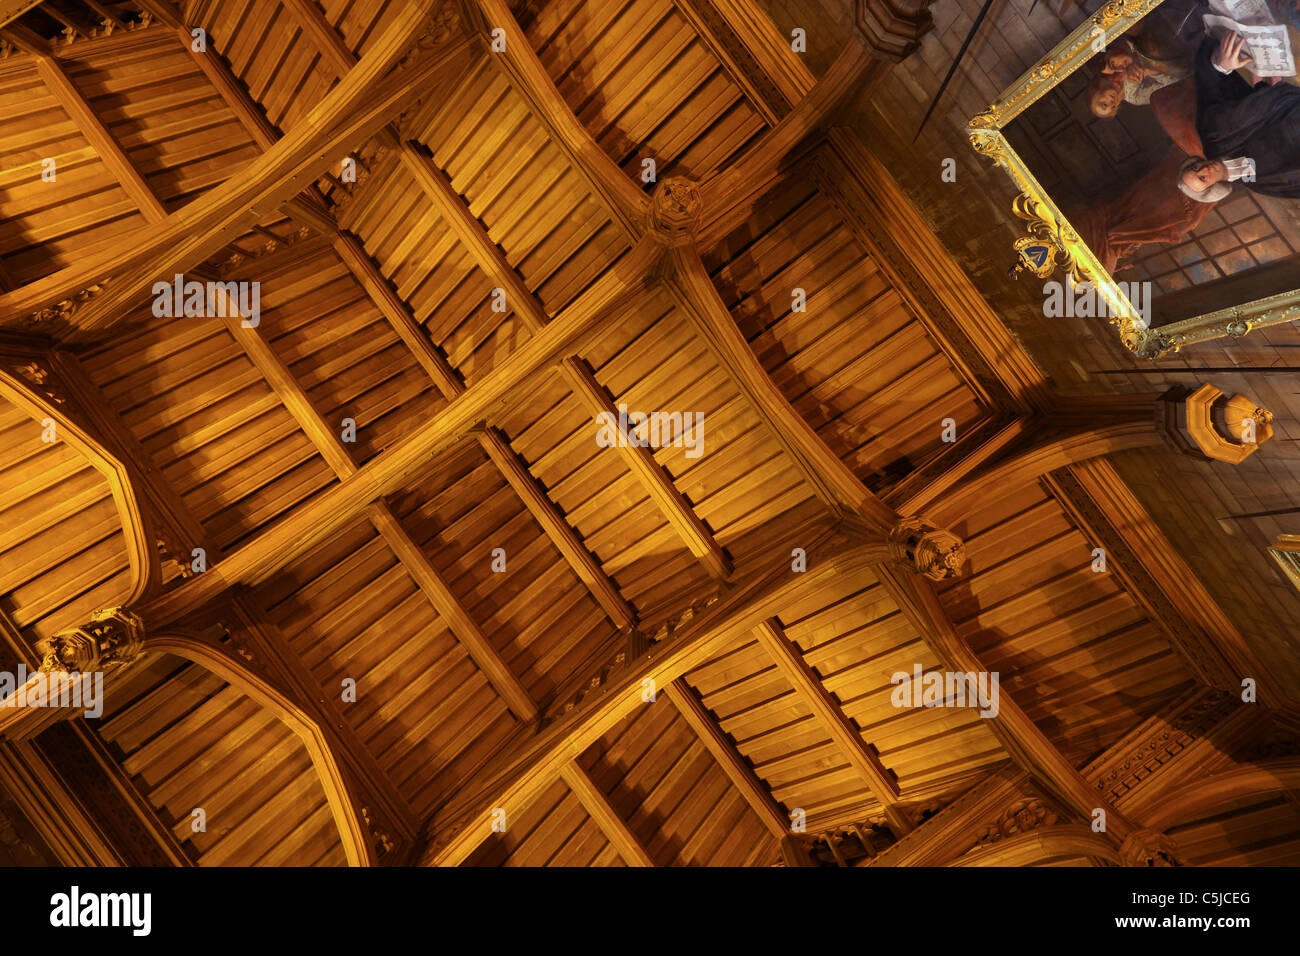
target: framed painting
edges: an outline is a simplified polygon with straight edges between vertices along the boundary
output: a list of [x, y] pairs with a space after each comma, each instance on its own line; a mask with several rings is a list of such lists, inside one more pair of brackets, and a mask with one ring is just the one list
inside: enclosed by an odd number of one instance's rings
[[1111, 320], [1127, 348], [1149, 358], [1215, 338], [1241, 338], [1253, 329], [1300, 319], [1300, 77], [1300, 2], [1289, 0], [1116, 0], [1101, 7], [969, 124], [970, 144], [1008, 173], [1019, 190], [1012, 211], [1026, 223], [1026, 234], [1015, 242], [1013, 273], [1044, 279], [1044, 315]]

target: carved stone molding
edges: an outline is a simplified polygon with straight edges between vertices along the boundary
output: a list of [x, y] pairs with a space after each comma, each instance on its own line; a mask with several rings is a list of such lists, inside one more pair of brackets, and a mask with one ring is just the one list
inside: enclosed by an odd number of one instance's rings
[[702, 212], [701, 192], [697, 183], [683, 177], [669, 177], [659, 181], [652, 195], [650, 210], [650, 226], [652, 233], [662, 241], [670, 245], [679, 245], [690, 241], [701, 220]]
[[86, 625], [65, 630], [37, 643], [36, 649], [42, 658], [40, 670], [46, 672], [87, 672], [101, 669], [110, 664], [128, 663], [138, 656], [144, 640], [144, 625], [137, 616], [122, 608], [115, 607], [95, 612]]
[[995, 819], [984, 825], [979, 831], [975, 846], [986, 846], [1005, 838], [1028, 832], [1043, 826], [1050, 826], [1061, 821], [1057, 813], [1041, 799], [1037, 797], [1029, 797], [1016, 800]]
[[1158, 867], [1181, 866], [1182, 862], [1178, 858], [1174, 842], [1164, 834], [1155, 831], [1143, 829], [1135, 831], [1126, 838], [1120, 848], [1120, 855], [1123, 865], [1133, 867]]
[[926, 0], [858, 0], [855, 4], [855, 24], [865, 43], [882, 58], [897, 62], [907, 57], [918, 48], [921, 38], [935, 26]]
[[964, 542], [954, 534], [940, 529], [924, 519], [917, 517], [909, 517], [901, 520], [889, 534], [889, 548], [892, 559], [934, 580], [941, 580], [958, 576], [966, 562]]

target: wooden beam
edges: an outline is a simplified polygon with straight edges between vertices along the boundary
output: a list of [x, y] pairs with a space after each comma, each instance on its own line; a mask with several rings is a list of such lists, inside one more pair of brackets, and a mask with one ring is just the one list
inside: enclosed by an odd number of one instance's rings
[[601, 200], [626, 238], [635, 241], [641, 234], [648, 207], [648, 197], [597, 143], [566, 102], [544, 67], [505, 0], [476, 0], [489, 29], [502, 29], [505, 35], [505, 52], [488, 54], [492, 59], [512, 80], [516, 91], [529, 102], [537, 119], [548, 129], [552, 138], [590, 185], [595, 196]]
[[520, 681], [465, 610], [419, 546], [387, 504], [374, 504], [368, 510], [368, 517], [467, 652], [520, 721], [529, 722], [537, 718], [539, 710]]
[[788, 637], [776, 618], [770, 618], [755, 627], [754, 634], [798, 696], [839, 749], [867, 783], [873, 794], [883, 806], [886, 819], [896, 836], [902, 836], [915, 826], [899, 803], [899, 787], [896, 775], [883, 765], [875, 748], [866, 742], [859, 730], [805, 659], [800, 650]]
[[[454, 635], [513, 712], [526, 722], [537, 718], [537, 708], [521, 683], [463, 608], [416, 541], [412, 539], [397, 516], [385, 502], [374, 502], [365, 509], [367, 517]], [[223, 308], [227, 328], [309, 439], [340, 479], [354, 477], [359, 470], [337, 431], [326, 423], [290, 370], [266, 341], [258, 329], [245, 327], [234, 309]]]
[[752, 0], [675, 0], [675, 5], [682, 16], [714, 54], [769, 126], [774, 126], [814, 87], [816, 79], [800, 55], [795, 53], [788, 38], [782, 36], [766, 12]]
[[38, 59], [43, 57], [52, 55], [53, 48], [51, 43], [28, 28], [18, 23], [14, 23], [0, 30], [0, 36], [7, 40], [17, 49]]
[[147, 221], [156, 224], [168, 218], [166, 209], [110, 132], [103, 124], [63, 69], [51, 56], [37, 58], [37, 69], [45, 85], [98, 155], [101, 160], [139, 209]]
[[297, 23], [310, 43], [339, 75], [344, 75], [356, 65], [357, 58], [338, 32], [327, 20], [323, 9], [313, 0], [282, 0], [283, 5]]
[[1083, 769], [1083, 774], [1123, 812], [1140, 817], [1149, 824], [1160, 812], [1166, 800], [1192, 780], [1202, 779], [1240, 764], [1233, 756], [1254, 740], [1262, 738], [1272, 727], [1271, 711], [1240, 700], [1240, 694], [1228, 694], [1209, 687], [1198, 686], [1169, 703], [1121, 738]]
[[[494, 429], [486, 428], [475, 432], [478, 442], [561, 553], [619, 628], [631, 627], [635, 615], [618, 594], [613, 584], [544, 491], [537, 484], [503, 435]], [[466, 392], [454, 371], [432, 344], [410, 312], [405, 302], [400, 299], [356, 238], [349, 233], [340, 233], [335, 242], [335, 249], [403, 340], [411, 349], [430, 378], [448, 400], [454, 400]]]
[[458, 442], [525, 381], [580, 346], [598, 340], [627, 305], [638, 300], [646, 288], [660, 251], [652, 241], [632, 250], [591, 285], [545, 329], [509, 355], [457, 399], [402, 440], [382, 452], [353, 475], [324, 490], [216, 564], [137, 610], [152, 626], [175, 621], [217, 598], [234, 584], [258, 584], [348, 524], [371, 502], [395, 491], [428, 466], [430, 458]]
[[560, 773], [562, 778], [629, 867], [654, 867], [655, 863], [645, 848], [587, 773], [576, 761], [571, 761], [562, 766]]
[[562, 514], [508, 443], [507, 439], [494, 428], [488, 428], [482, 446], [490, 458], [521, 499], [529, 511], [617, 627], [629, 631], [636, 623], [636, 614], [621, 596], [596, 559], [586, 548]]
[[1026, 435], [1035, 434], [1035, 425], [1043, 425], [1029, 418], [1019, 417], [1007, 420], [1004, 416], [990, 416], [961, 431], [956, 442], [944, 445], [940, 452], [920, 465], [882, 496], [882, 500], [902, 514], [911, 515], [926, 512], [955, 489], [963, 488], [979, 470], [1024, 441]]
[[[544, 308], [514, 268], [443, 172], [425, 152], [409, 142], [398, 147], [402, 165], [426, 194], [452, 232], [465, 245], [475, 262], [493, 282], [506, 291], [507, 303], [530, 331], [535, 333], [551, 321]], [[714, 577], [723, 580], [730, 571], [730, 565], [715, 539], [656, 460], [651, 449], [630, 444], [618, 448], [629, 468], [694, 556], [699, 557]], [[617, 415], [616, 407], [582, 360], [568, 356], [560, 365], [572, 391], [594, 417], [606, 413]]]
[[736, 585], [684, 627], [651, 646], [648, 651], [613, 668], [599, 694], [591, 694], [540, 733], [495, 756], [471, 788], [454, 796], [434, 815], [431, 844], [423, 856], [427, 865], [455, 865], [463, 861], [490, 832], [492, 810], [499, 807], [514, 813], [530, 802], [559, 774], [564, 766], [643, 703], [643, 680], [662, 688], [715, 655], [720, 647], [739, 638], [794, 596], [818, 588], [844, 574], [854, 573], [867, 566], [874, 555], [868, 546], [851, 544], [825, 527], [818, 533], [809, 532], [809, 570], [793, 574], [785, 556]]
[[0, 27], [7, 25], [40, 4], [43, 0], [0, 0]]
[[336, 236], [333, 246], [340, 259], [356, 278], [371, 300], [412, 353], [421, 367], [448, 401], [457, 397], [465, 391], [458, 375], [429, 339], [406, 303], [394, 290], [357, 238], [349, 232], [341, 231]]
[[317, 104], [289, 134], [235, 178], [208, 192], [155, 226], [138, 233], [139, 241], [92, 257], [0, 298], [0, 316], [11, 317], [34, 313], [77, 295], [111, 275], [114, 279], [104, 290], [65, 311], [65, 320], [81, 334], [113, 322], [120, 312], [138, 301], [158, 275], [173, 275], [201, 261], [296, 194], [332, 164], [338, 154], [370, 136], [408, 103], [412, 90], [427, 90], [442, 75], [463, 70], [468, 41], [457, 41], [404, 69], [392, 70], [409, 50], [434, 0], [413, 0], [401, 7], [355, 69]]
[[829, 448], [805, 419], [797, 413], [763, 368], [728, 311], [694, 246], [686, 245], [671, 249], [672, 272], [665, 283], [718, 361], [801, 472], [819, 498], [836, 514], [849, 513], [877, 529], [893, 527], [898, 515], [878, 499]]
[[1148, 409], [1129, 418], [1109, 421], [1099, 419], [1090, 425], [1056, 426], [1037, 415], [1025, 420], [1019, 429], [1030, 441], [988, 458], [978, 467], [969, 469], [962, 479], [937, 494], [938, 487], [924, 488], [918, 497], [937, 520], [950, 519], [964, 514], [991, 495], [1008, 493], [1011, 489], [1028, 487], [1053, 471], [1081, 462], [1129, 449], [1155, 446], [1163, 443], [1151, 417], [1152, 402], [1147, 402]]
[[[619, 446], [618, 450], [645, 490], [693, 555], [700, 560], [715, 580], [723, 580], [731, 573], [732, 565], [713, 535], [673, 482], [647, 445], [639, 445], [629, 441], [626, 447]], [[597, 381], [589, 366], [583, 360], [568, 356], [560, 365], [574, 394], [596, 421], [602, 415], [612, 416], [613, 421], [619, 420], [618, 410], [605, 388]]]
[[[1017, 763], [1040, 780], [1072, 811], [1091, 821], [1094, 809], [1106, 810], [1108, 836], [1119, 846], [1139, 829], [1107, 801], [1060, 752], [1003, 688], [999, 692], [999, 714], [990, 720], [990, 729]], [[876, 569], [878, 578], [896, 604], [948, 670], [979, 674], [986, 670], [952, 625], [944, 612], [931, 582], [920, 575], [909, 575], [885, 564]]]
[[767, 830], [780, 841], [790, 834], [790, 819], [757, 775], [749, 761], [739, 752], [731, 738], [722, 729], [691, 686], [681, 677], [663, 689], [665, 694], [698, 738], [710, 752], [719, 766], [753, 810]]

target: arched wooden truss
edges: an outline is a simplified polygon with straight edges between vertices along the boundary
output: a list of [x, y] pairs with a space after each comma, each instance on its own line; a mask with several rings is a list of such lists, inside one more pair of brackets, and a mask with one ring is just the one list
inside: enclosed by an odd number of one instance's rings
[[332, 751], [329, 739], [316, 719], [229, 651], [203, 636], [181, 631], [170, 631], [150, 636], [145, 643], [144, 651], [170, 654], [190, 661], [220, 677], [278, 717], [303, 744], [316, 771], [339, 832], [346, 858], [350, 866], [374, 866], [378, 860], [370, 830], [364, 817], [362, 803]]
[[107, 482], [120, 518], [131, 575], [131, 586], [121, 603], [130, 606], [137, 604], [156, 588], [160, 579], [160, 563], [153, 524], [138, 494], [138, 483], [133, 480], [133, 467], [110, 452], [70, 413], [65, 400], [54, 393], [41, 391], [35, 382], [18, 370], [25, 367], [31, 376], [42, 380], [50, 374], [37, 358], [0, 355], [0, 396], [29, 414], [39, 429], [51, 422], [58, 440], [65, 442], [83, 456]]
[[1080, 857], [1096, 859], [1111, 865], [1121, 865], [1120, 857], [1113, 844], [1102, 835], [1093, 832], [1086, 826], [1074, 824], [1046, 827], [1004, 839], [990, 845], [973, 850], [948, 865], [956, 867], [990, 867], [1039, 865], [1056, 860]]

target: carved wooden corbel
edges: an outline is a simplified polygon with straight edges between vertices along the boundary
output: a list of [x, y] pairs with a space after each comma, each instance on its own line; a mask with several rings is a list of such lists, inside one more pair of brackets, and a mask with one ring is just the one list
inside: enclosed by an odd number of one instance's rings
[[958, 576], [966, 563], [966, 554], [963, 540], [952, 533], [938, 528], [921, 517], [909, 517], [901, 520], [889, 534], [889, 547], [892, 560], [934, 580], [942, 580]]

